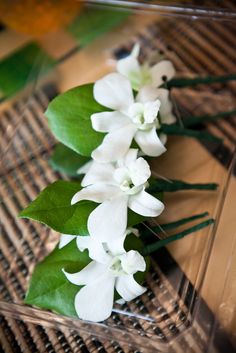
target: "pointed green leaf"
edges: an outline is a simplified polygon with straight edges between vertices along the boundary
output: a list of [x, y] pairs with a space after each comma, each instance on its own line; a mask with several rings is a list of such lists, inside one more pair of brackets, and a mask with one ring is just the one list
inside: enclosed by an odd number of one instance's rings
[[[19, 217], [32, 219], [47, 225], [58, 232], [73, 235], [88, 235], [87, 221], [90, 214], [98, 205], [97, 203], [90, 201], [81, 201], [71, 206], [71, 200], [74, 194], [81, 189], [80, 183], [60, 180], [62, 181], [57, 181], [45, 188], [34, 201], [19, 214]], [[146, 218], [129, 210], [128, 215], [128, 226], [133, 226], [145, 220]]]
[[93, 84], [87, 84], [82, 86], [74, 88], [56, 97], [55, 99], [51, 101], [45, 114], [47, 116], [51, 130], [57, 139], [65, 145], [81, 155], [89, 157], [92, 151], [100, 145], [104, 137], [103, 133], [96, 132], [92, 127], [91, 122], [91, 114], [105, 111], [109, 111], [109, 109], [104, 107], [95, 101], [93, 97]]
[[97, 205], [96, 203], [89, 201], [82, 201], [74, 205], [71, 205], [71, 200], [74, 194], [82, 188], [78, 182], [70, 182], [61, 180], [54, 183], [45, 188], [31, 204], [21, 212], [19, 216], [23, 218], [27, 218], [35, 220], [45, 224], [57, 231], [65, 234], [86, 235], [88, 234], [87, 227], [87, 220], [90, 213], [94, 210]]
[[62, 271], [62, 268], [69, 272], [77, 272], [83, 269], [91, 260], [88, 255], [88, 251], [80, 252], [75, 243], [77, 242], [73, 241], [61, 249], [60, 250], [57, 246], [50, 255], [46, 257], [43, 261], [36, 266], [31, 279], [29, 289], [26, 295], [25, 303], [43, 308], [52, 310], [64, 315], [73, 316], [77, 316], [74, 307], [74, 297], [81, 287], [73, 284], [68, 281]]
[[61, 143], [59, 143], [55, 148], [53, 153], [49, 161], [50, 164], [53, 169], [60, 172], [64, 173], [70, 176], [78, 176], [77, 171], [77, 170], [90, 160], [90, 158], [82, 156]]

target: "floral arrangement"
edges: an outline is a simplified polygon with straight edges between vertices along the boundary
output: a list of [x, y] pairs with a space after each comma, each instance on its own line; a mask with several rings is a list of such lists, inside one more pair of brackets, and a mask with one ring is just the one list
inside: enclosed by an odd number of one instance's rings
[[[135, 45], [129, 56], [117, 62], [117, 71], [109, 74], [94, 83], [74, 88], [56, 97], [49, 105], [46, 114], [52, 132], [61, 143], [57, 146], [51, 159], [51, 165], [56, 169], [78, 177], [72, 181], [57, 181], [44, 189], [36, 199], [20, 213], [20, 217], [32, 219], [47, 225], [61, 234], [60, 241], [54, 250], [35, 268], [24, 303], [55, 311], [59, 313], [97, 322], [107, 319], [111, 314], [114, 302], [129, 301], [143, 294], [146, 289], [142, 284], [149, 267], [151, 253], [172, 242], [213, 223], [214, 219], [209, 219], [160, 241], [153, 237], [151, 231], [142, 224], [150, 218], [159, 216], [165, 208], [165, 193], [188, 189], [203, 190], [214, 190], [218, 187], [215, 183], [201, 184], [189, 184], [179, 180], [168, 180], [152, 177], [148, 158], [159, 156], [167, 151], [166, 143], [168, 135], [182, 135], [219, 142], [218, 138], [206, 132], [200, 132], [188, 127], [201, 121], [202, 117], [193, 117], [186, 120], [188, 128], [179, 124], [173, 112], [170, 91], [171, 87], [180, 87], [201, 83], [226, 81], [231, 78], [196, 78], [192, 79], [175, 78], [175, 69], [170, 61], [162, 60], [151, 66], [147, 63], [141, 65], [138, 60], [139, 52], [139, 45]], [[193, 215], [175, 222], [161, 225], [162, 229], [174, 229], [181, 225], [208, 215], [204, 213], [199, 215]]]

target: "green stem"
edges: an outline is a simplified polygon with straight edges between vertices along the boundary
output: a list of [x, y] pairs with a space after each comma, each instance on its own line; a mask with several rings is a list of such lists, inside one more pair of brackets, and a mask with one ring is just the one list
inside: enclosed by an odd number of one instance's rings
[[179, 88], [195, 86], [199, 84], [206, 84], [221, 83], [225, 83], [229, 81], [236, 80], [236, 74], [230, 74], [232, 75], [216, 76], [207, 76], [203, 77], [187, 78], [180, 78], [182, 77], [176, 78], [171, 79], [173, 80], [168, 81], [163, 84], [163, 87], [167, 87], [168, 89], [175, 88], [173, 87]]
[[[180, 226], [198, 219], [203, 218], [209, 215], [208, 211], [203, 213], [184, 218], [177, 221], [164, 224], [160, 224], [160, 227], [164, 230], [170, 230], [176, 228]], [[159, 231], [161, 229], [158, 227], [153, 227], [152, 229], [155, 231]]]
[[174, 192], [182, 190], [216, 190], [218, 186], [216, 183], [188, 183], [178, 180], [172, 180], [168, 181], [163, 179], [155, 179], [155, 182], [152, 182], [152, 183], [148, 189], [148, 193], [153, 193], [162, 191], [165, 192]]
[[190, 234], [198, 231], [214, 223], [214, 219], [209, 219], [192, 227], [185, 230], [181, 232], [168, 237], [169, 238], [163, 239], [148, 245], [144, 247], [142, 251], [142, 255], [145, 256], [149, 255], [152, 253], [174, 241], [181, 239]]
[[214, 142], [222, 142], [222, 139], [209, 133], [205, 131], [197, 131], [189, 129], [186, 129], [180, 126], [174, 124], [172, 125], [162, 124], [161, 127], [161, 131], [167, 135], [175, 135], [186, 136], [196, 138], [200, 140], [206, 140]]
[[236, 114], [236, 109], [234, 110], [233, 110], [225, 112], [220, 112], [214, 115], [209, 115], [195, 116], [191, 116], [184, 118], [183, 123], [185, 127], [191, 126], [202, 123], [214, 121], [218, 119], [230, 116]]
[[153, 232], [150, 231], [150, 228], [145, 227], [145, 225], [143, 224], [139, 225], [139, 228], [141, 236], [144, 242], [148, 240], [153, 240], [153, 236], [154, 238], [161, 230], [168, 231], [179, 227], [180, 226], [190, 222], [192, 222], [198, 219], [203, 218], [209, 215], [208, 212], [204, 212], [204, 213], [199, 214], [191, 216], [192, 217], [183, 218], [179, 220], [173, 222], [162, 224], [159, 225], [151, 228]]

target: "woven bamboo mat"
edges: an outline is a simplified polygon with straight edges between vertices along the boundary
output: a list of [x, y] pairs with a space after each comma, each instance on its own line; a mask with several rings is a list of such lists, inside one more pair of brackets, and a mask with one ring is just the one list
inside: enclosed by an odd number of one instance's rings
[[[16, 103], [4, 113], [0, 120], [0, 127], [3, 139], [1, 152], [4, 156], [1, 167], [1, 197], [4, 201], [2, 205], [1, 218], [2, 224], [1, 228], [2, 234], [0, 260], [1, 289], [0, 299], [9, 302], [21, 303], [27, 288], [29, 275], [35, 265], [54, 245], [57, 240], [57, 235], [42, 225], [17, 219], [18, 212], [35, 197], [43, 187], [63, 176], [51, 170], [47, 162], [48, 157], [54, 146], [55, 142], [49, 131], [43, 112], [46, 108], [50, 97], [56, 94], [52, 86], [39, 91], [27, 102], [20, 102]], [[146, 335], [149, 330], [154, 330], [157, 337], [165, 343], [171, 337], [175, 336], [189, 325], [187, 318], [185, 306], [180, 304], [176, 298], [176, 293], [170, 282], [166, 280], [164, 273], [155, 265], [147, 279], [148, 292], [129, 305], [124, 305], [122, 309], [140, 313], [144, 315], [154, 308], [159, 312], [160, 323], [157, 327], [152, 324], [148, 328], [146, 320], [134, 318], [122, 318], [115, 312], [108, 321], [110, 326], [116, 325], [138, 329]], [[5, 352], [107, 352], [131, 352], [115, 342], [104, 342], [104, 347], [99, 340], [79, 336], [68, 331], [59, 332], [37, 326], [17, 320], [1, 317], [1, 326], [0, 341]], [[158, 288], [160, 292], [157, 299], [156, 295]], [[203, 332], [199, 325], [198, 330]]]
[[[4, 201], [1, 206], [1, 234], [0, 271], [0, 300], [21, 303], [27, 288], [28, 276], [34, 266], [54, 245], [57, 238], [55, 233], [36, 223], [19, 220], [15, 217], [19, 211], [38, 195], [40, 190], [58, 178], [66, 177], [56, 173], [49, 168], [47, 161], [55, 142], [48, 129], [43, 113], [50, 99], [57, 93], [53, 85], [38, 90], [30, 100], [19, 100], [3, 113], [0, 119], [1, 143], [1, 162], [1, 197]], [[138, 37], [145, 55], [149, 54], [151, 49], [159, 49], [172, 60], [178, 71], [219, 74], [236, 72], [235, 58], [236, 54], [235, 41], [235, 29], [233, 24], [205, 23], [172, 20], [172, 27], [163, 22], [150, 24]], [[0, 352], [74, 352], [127, 353], [140, 352], [115, 341], [93, 338], [87, 334], [70, 331], [66, 329], [59, 331], [2, 316], [0, 327]], [[180, 303], [180, 293], [176, 293], [174, 283], [167, 279], [165, 272], [169, 265], [167, 260], [172, 261], [177, 276], [183, 272], [164, 249], [157, 268], [154, 264], [152, 271], [147, 280], [148, 291], [143, 297], [130, 304], [133, 311], [147, 313], [150, 309], [150, 305], [154, 305], [161, 319], [158, 326], [150, 325], [150, 330], [154, 330], [162, 343], [174, 337], [189, 324], [186, 315], [188, 303]], [[233, 108], [235, 104], [235, 84], [231, 83], [227, 86], [215, 85], [210, 89], [188, 90], [182, 94], [174, 93], [174, 97], [185, 114], [191, 113], [198, 114]], [[225, 121], [209, 124], [208, 129], [225, 138], [224, 145], [216, 149], [206, 143], [205, 146], [222, 165], [227, 166], [235, 145], [236, 117], [230, 117]], [[171, 348], [171, 352], [179, 352], [202, 353], [204, 346], [209, 339], [199, 318], [190, 336], [186, 335], [183, 341]], [[109, 320], [109, 324], [135, 328], [145, 335], [148, 330], [145, 321], [127, 318], [128, 322], [115, 313]], [[113, 57], [120, 57], [130, 48], [137, 37], [112, 50]], [[222, 338], [227, 352], [234, 352], [226, 336]], [[210, 320], [211, 314], [205, 305], [205, 317]], [[193, 290], [189, 281], [189, 291]], [[218, 350], [212, 347], [211, 353]], [[219, 99], [219, 91], [223, 93]], [[192, 104], [197, 96], [196, 104]], [[169, 306], [171, 302], [172, 311]]]

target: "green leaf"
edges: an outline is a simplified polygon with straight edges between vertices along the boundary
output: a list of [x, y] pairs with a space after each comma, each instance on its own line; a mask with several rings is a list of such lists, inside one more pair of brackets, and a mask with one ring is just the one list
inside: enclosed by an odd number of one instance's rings
[[81, 287], [73, 284], [68, 281], [62, 271], [62, 268], [69, 272], [77, 272], [83, 269], [91, 260], [88, 255], [88, 251], [80, 252], [76, 245], [76, 241], [73, 241], [61, 249], [60, 250], [57, 246], [50, 255], [46, 257], [43, 261], [36, 266], [31, 279], [29, 289], [26, 295], [25, 303], [43, 308], [52, 310], [64, 315], [73, 316], [77, 316], [74, 307], [74, 300], [75, 296]]
[[122, 23], [128, 16], [132, 12], [128, 9], [124, 9], [120, 10], [116, 8], [113, 9], [109, 7], [109, 9], [104, 7], [95, 9], [89, 8], [85, 8], [81, 13], [69, 27], [69, 30], [76, 39], [78, 39], [80, 46], [83, 47], [91, 43], [91, 42], [112, 29]]
[[54, 170], [64, 173], [70, 176], [78, 176], [77, 171], [77, 170], [90, 160], [88, 157], [85, 157], [80, 155], [64, 145], [59, 143], [55, 148], [53, 153], [49, 161], [49, 163]]
[[50, 69], [54, 66], [55, 62], [37, 43], [32, 42], [28, 44], [14, 52], [9, 56], [3, 58], [0, 62], [0, 98], [7, 98], [15, 94], [19, 91], [23, 89], [27, 84], [37, 81], [39, 75], [41, 76], [47, 74]]
[[[74, 317], [77, 316], [75, 311], [74, 304], [75, 296], [83, 286], [76, 286], [68, 281], [62, 271], [63, 267], [69, 273], [77, 272], [81, 270], [90, 263], [91, 259], [89, 258], [87, 250], [82, 252], [77, 248], [76, 241], [74, 240], [61, 249], [57, 247], [40, 263], [36, 266], [32, 276], [27, 294], [24, 301], [27, 304], [33, 305], [38, 307], [55, 311], [61, 314]], [[125, 243], [125, 247], [127, 251], [133, 249], [139, 251], [143, 248], [143, 244], [141, 240], [136, 237], [132, 234], [127, 236]], [[140, 283], [144, 282], [145, 275], [149, 268], [149, 257], [146, 257], [146, 272], [139, 272], [135, 274], [135, 279]], [[117, 292], [114, 298], [118, 299], [119, 297]]]
[[[71, 200], [74, 194], [81, 189], [80, 183], [76, 182], [63, 181], [61, 180], [54, 183], [45, 188], [33, 202], [19, 214], [19, 217], [32, 219], [47, 225], [58, 232], [73, 235], [88, 235], [87, 221], [90, 214], [98, 205], [97, 203], [90, 201], [81, 201], [71, 206]], [[128, 210], [128, 226], [131, 227], [145, 220], [147, 218]]]
[[96, 102], [93, 97], [93, 84], [87, 84], [82, 86], [74, 88], [58, 96], [53, 100], [51, 101], [45, 114], [47, 116], [51, 130], [58, 140], [65, 145], [81, 155], [89, 157], [94, 149], [96, 149], [101, 143], [105, 134], [97, 132], [92, 128], [91, 119], [91, 114], [105, 111], [109, 111], [109, 109], [104, 107]]
[[71, 205], [71, 200], [74, 194], [82, 188], [78, 182], [57, 181], [47, 187], [46, 187], [34, 201], [18, 215], [19, 217], [32, 219], [45, 224], [57, 231], [62, 233], [76, 235], [88, 235], [87, 224], [87, 220], [90, 213], [94, 210], [97, 205], [96, 203], [89, 201], [82, 201], [74, 205]]
[[131, 210], [129, 208], [128, 210], [128, 227], [131, 227], [136, 225], [148, 219], [146, 218], [148, 217], [145, 217], [141, 215], [137, 214]]

